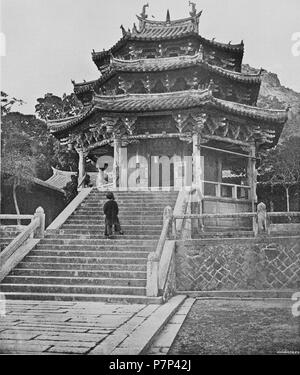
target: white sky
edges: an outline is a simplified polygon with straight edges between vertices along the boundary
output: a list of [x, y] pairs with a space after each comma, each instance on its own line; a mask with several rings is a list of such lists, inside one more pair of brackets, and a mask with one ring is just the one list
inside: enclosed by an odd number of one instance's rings
[[[132, 28], [133, 22], [137, 22], [135, 15], [140, 13], [143, 5], [147, 0], [1, 0], [1, 29], [6, 39], [6, 55], [1, 58], [2, 90], [27, 102], [22, 111], [33, 114], [36, 99], [48, 92], [61, 95], [72, 91], [71, 78], [77, 81], [95, 79], [99, 76], [98, 71], [91, 58], [91, 52], [93, 48], [97, 51], [109, 48], [121, 38], [120, 24]], [[207, 38], [215, 37], [217, 41], [239, 43], [243, 38], [245, 45], [244, 62], [258, 68], [262, 67], [278, 74], [282, 84], [300, 92], [300, 58], [292, 55], [292, 35], [300, 30], [300, 0], [194, 0], [198, 10], [204, 9], [200, 21], [200, 34]], [[188, 0], [148, 0], [150, 7], [146, 10], [150, 19], [164, 20], [169, 7], [171, 19], [189, 17]]]

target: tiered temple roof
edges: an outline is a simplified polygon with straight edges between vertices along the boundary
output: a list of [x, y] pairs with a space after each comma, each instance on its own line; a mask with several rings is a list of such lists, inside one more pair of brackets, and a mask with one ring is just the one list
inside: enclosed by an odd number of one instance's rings
[[[198, 34], [201, 11], [197, 13], [193, 4], [189, 18], [172, 21], [168, 11], [166, 21], [151, 21], [147, 19], [145, 5], [139, 19], [139, 31], [134, 24], [132, 31], [126, 31], [122, 26], [123, 38], [108, 51], [93, 54], [93, 60], [101, 67], [99, 61], [105, 57], [103, 73], [99, 79], [90, 82], [74, 83], [74, 91], [81, 100], [86, 94], [85, 111], [78, 116], [49, 122], [50, 132], [65, 142], [75, 133], [79, 134], [82, 129], [89, 142], [95, 136], [88, 130], [97, 127], [102, 135], [103, 118], [115, 124], [119, 121], [126, 122], [131, 116], [134, 123], [138, 117], [151, 116], [178, 116], [182, 113], [195, 116], [208, 115], [214, 123], [214, 129], [210, 129], [212, 135], [216, 135], [215, 129], [225, 128], [217, 134], [228, 134], [230, 125], [234, 130], [236, 140], [243, 127], [246, 132], [255, 132], [258, 126], [262, 134], [266, 134], [269, 139], [267, 147], [274, 145], [278, 140], [284, 124], [287, 119], [287, 111], [258, 108], [256, 103], [261, 81], [261, 74], [245, 74], [240, 72], [239, 65], [242, 60], [244, 47], [243, 43], [237, 45], [225, 44], [205, 39]], [[122, 51], [114, 57], [113, 54], [121, 50], [126, 43], [135, 39], [147, 44], [149, 40], [156, 41], [156, 51], [160, 54], [154, 57], [144, 56], [142, 51], [140, 58], [132, 58], [138, 54], [136, 50], [144, 45], [132, 45]], [[169, 56], [163, 52], [162, 42], [166, 42], [164, 49], [168, 49], [168, 41], [175, 38], [182, 39], [176, 48], [179, 55]], [[185, 85], [174, 86], [175, 77], [186, 77], [189, 68], [188, 91]], [[130, 90], [119, 90], [123, 79], [135, 83], [139, 75], [140, 85], [130, 85]], [[188, 35], [193, 35], [198, 43], [188, 42], [183, 38]], [[214, 81], [206, 79], [212, 74], [218, 82], [217, 94]], [[161, 86], [154, 93], [150, 90], [159, 82]], [[169, 79], [172, 74], [173, 85], [169, 85]], [[112, 138], [113, 132], [104, 136]], [[183, 129], [179, 123], [179, 134]], [[230, 68], [222, 68], [223, 63]], [[110, 88], [106, 88], [111, 79]], [[102, 142], [111, 142], [108, 138]], [[250, 139], [247, 135], [241, 138]], [[149, 82], [151, 74], [152, 86]]]
[[175, 92], [154, 94], [129, 94], [113, 96], [101, 95], [95, 95], [92, 105], [87, 109], [85, 113], [74, 117], [58, 120], [48, 122], [51, 132], [56, 133], [71, 128], [79, 123], [96, 111], [106, 113], [115, 113], [116, 115], [120, 113], [144, 113], [142, 114], [159, 112], [160, 115], [162, 111], [170, 112], [174, 110], [189, 109], [201, 107], [221, 109], [227, 112], [248, 118], [276, 124], [283, 124], [287, 118], [287, 110], [275, 110], [249, 106], [242, 104], [223, 100], [215, 98], [209, 89], [201, 91], [199, 90], [191, 90]]
[[236, 44], [218, 42], [213, 39], [209, 40], [199, 35], [199, 19], [202, 13], [202, 11], [198, 13], [194, 13], [191, 17], [178, 20], [172, 20], [168, 19], [168, 12], [166, 21], [158, 21], [148, 20], [146, 14], [141, 14], [141, 16], [137, 16], [140, 24], [139, 31], [134, 24], [133, 30], [128, 29], [127, 32], [122, 25], [121, 27], [123, 34], [122, 38], [112, 47], [108, 50], [104, 50], [99, 52], [92, 51], [92, 55], [93, 61], [98, 65], [98, 61], [100, 61], [104, 58], [113, 54], [117, 53], [119, 49], [129, 41], [143, 41], [143, 42], [181, 39], [188, 36], [195, 36], [200, 43], [207, 46], [227, 51], [236, 52], [243, 55], [244, 47], [243, 42]]
[[208, 63], [209, 62], [204, 61], [201, 52], [194, 55], [187, 55], [172, 57], [129, 60], [124, 60], [111, 57], [109, 69], [99, 79], [87, 82], [77, 83], [74, 82], [74, 92], [77, 94], [93, 90], [95, 86], [103, 84], [113, 76], [122, 72], [129, 73], [146, 72], [144, 73], [153, 72], [160, 72], [174, 70], [179, 70], [190, 67], [200, 67], [236, 82], [243, 82], [249, 84], [261, 85], [261, 73], [253, 74], [247, 74], [221, 68]]

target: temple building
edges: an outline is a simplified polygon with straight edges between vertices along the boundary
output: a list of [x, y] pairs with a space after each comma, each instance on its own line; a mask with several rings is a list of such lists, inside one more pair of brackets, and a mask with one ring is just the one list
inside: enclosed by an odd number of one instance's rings
[[208, 40], [199, 34], [199, 24], [202, 11], [198, 13], [191, 2], [190, 17], [172, 21], [168, 10], [165, 22], [149, 20], [146, 12], [148, 4], [144, 6], [141, 14], [137, 16], [138, 26], [134, 24], [131, 30], [121, 26], [122, 38], [110, 49], [92, 53], [92, 58], [99, 71], [99, 78], [93, 81], [74, 84], [74, 92], [84, 106], [84, 112], [78, 116], [49, 122], [49, 130], [63, 144], [76, 149], [79, 155], [79, 183], [83, 179], [86, 169], [86, 161], [94, 160], [99, 168], [106, 162], [114, 189], [179, 190], [188, 186], [198, 186], [203, 198], [203, 211], [213, 213], [251, 211], [256, 201], [256, 160], [262, 150], [275, 147], [287, 118], [287, 110], [273, 110], [256, 107], [261, 81], [261, 72], [254, 74], [242, 74], [242, 62], [245, 43], [233, 44]]

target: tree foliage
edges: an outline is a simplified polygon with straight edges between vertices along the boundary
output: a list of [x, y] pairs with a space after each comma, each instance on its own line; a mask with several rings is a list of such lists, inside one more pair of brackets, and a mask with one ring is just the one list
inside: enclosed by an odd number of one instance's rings
[[37, 115], [27, 115], [17, 112], [12, 112], [12, 107], [16, 104], [22, 104], [23, 101], [15, 98], [11, 98], [5, 93], [1, 92], [2, 135], [1, 140], [1, 168], [2, 182], [12, 187], [12, 193], [17, 214], [19, 212], [17, 194], [18, 187], [22, 186], [23, 188], [30, 189], [36, 177], [44, 180], [50, 177], [52, 173], [51, 167], [66, 170], [77, 170], [77, 157], [76, 151], [70, 151], [60, 145], [58, 141], [52, 136], [47, 128], [46, 119], [54, 119], [72, 116], [78, 114], [81, 110], [81, 106], [74, 94], [69, 95], [65, 95], [61, 98], [54, 95], [48, 94], [43, 98], [39, 98], [36, 107], [36, 111]]
[[[82, 111], [83, 107], [79, 100], [76, 97], [74, 93], [67, 95], [65, 94], [61, 97], [48, 93], [42, 98], [37, 99], [37, 104], [35, 107], [36, 113], [39, 118], [45, 120], [52, 120], [70, 117], [77, 115]], [[53, 167], [64, 170], [76, 171], [78, 163], [78, 156], [75, 150], [69, 150], [64, 146], [62, 146], [58, 140], [49, 135], [51, 139], [53, 151], [53, 154], [51, 162]]]
[[259, 175], [259, 182], [263, 184], [268, 184], [272, 186], [281, 186], [285, 189], [287, 210], [289, 210], [289, 189], [294, 186], [300, 184], [300, 137], [292, 137], [281, 144], [278, 144], [275, 148], [268, 151], [263, 159], [258, 171]]
[[46, 120], [52, 120], [59, 119], [76, 116], [80, 113], [83, 107], [81, 103], [77, 98], [74, 93], [67, 95], [65, 94], [61, 97], [48, 93], [42, 98], [38, 98], [37, 101], [38, 102], [35, 107], [35, 110], [39, 118]]
[[36, 174], [38, 162], [38, 141], [34, 137], [24, 130], [30, 121], [27, 117], [31, 119], [36, 117], [34, 116], [27, 116], [16, 113], [9, 113], [2, 118], [2, 127], [1, 148], [2, 152], [1, 163], [2, 182], [7, 185], [11, 186], [13, 199], [15, 207], [16, 213], [20, 214], [17, 196], [17, 188], [21, 186], [29, 190], [33, 183], [34, 178]]
[[3, 91], [1, 91], [0, 102], [1, 100], [1, 116], [3, 116], [9, 113], [14, 105], [19, 105], [19, 106], [25, 103], [22, 99], [18, 99], [14, 97], [9, 96], [8, 94]]

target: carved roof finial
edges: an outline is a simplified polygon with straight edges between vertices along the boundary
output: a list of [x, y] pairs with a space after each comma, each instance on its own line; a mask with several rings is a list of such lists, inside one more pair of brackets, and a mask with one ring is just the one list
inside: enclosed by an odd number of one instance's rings
[[166, 16], [166, 22], [170, 22], [170, 13], [168, 8]]
[[123, 26], [122, 24], [120, 27], [122, 31], [122, 35], [125, 36], [126, 35], [126, 31], [124, 27]]
[[148, 15], [146, 13], [146, 8], [149, 7], [149, 3], [147, 3], [143, 6], [142, 11], [143, 12], [139, 15], [144, 19], [148, 18]]
[[197, 16], [196, 15], [196, 4], [193, 2], [189, 1], [189, 6], [193, 7], [192, 8], [190, 12], [190, 16], [193, 17]]

